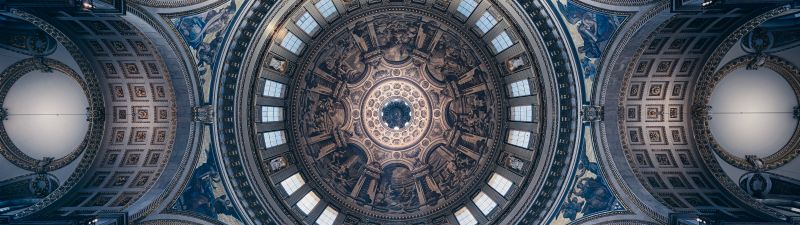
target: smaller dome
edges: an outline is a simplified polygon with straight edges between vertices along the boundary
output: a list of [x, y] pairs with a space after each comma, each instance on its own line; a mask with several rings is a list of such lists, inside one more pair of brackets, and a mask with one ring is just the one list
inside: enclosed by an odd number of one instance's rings
[[45, 157], [60, 158], [67, 156], [83, 141], [88, 129], [87, 112], [88, 100], [79, 82], [58, 70], [46, 72], [39, 70], [34, 70], [21, 77], [12, 84], [3, 102], [3, 107], [8, 115], [2, 123], [10, 139], [19, 150], [33, 159], [41, 159]]
[[797, 128], [797, 120], [793, 118], [793, 108], [799, 105], [793, 89], [781, 75], [770, 69], [763, 67], [757, 70], [748, 70], [742, 67], [727, 74], [715, 87], [712, 93], [710, 102], [712, 118], [709, 122], [711, 132], [718, 143], [729, 153], [741, 158], [752, 155], [762, 158], [769, 156], [782, 149], [787, 143]]

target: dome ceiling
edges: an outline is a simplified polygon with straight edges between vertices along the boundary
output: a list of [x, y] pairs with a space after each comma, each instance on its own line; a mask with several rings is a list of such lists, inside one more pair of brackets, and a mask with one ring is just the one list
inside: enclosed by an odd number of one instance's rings
[[[556, 91], [539, 86], [553, 81], [539, 77], [554, 75], [535, 65], [542, 53], [529, 50], [530, 43], [525, 29], [510, 21], [500, 7], [489, 2], [461, 7], [420, 3], [379, 2], [365, 4], [319, 1], [286, 8], [267, 21], [279, 21], [273, 30], [271, 22], [255, 25], [257, 35], [271, 34], [272, 39], [257, 40], [244, 54], [259, 53], [259, 57], [236, 57], [240, 52], [229, 54], [230, 66], [244, 64], [248, 67], [226, 67], [249, 75], [221, 79], [221, 132], [226, 153], [226, 160], [242, 164], [241, 172], [258, 174], [252, 183], [235, 168], [231, 173], [235, 187], [264, 186], [252, 192], [260, 198], [241, 199], [249, 205], [262, 204], [274, 217], [256, 213], [248, 220], [285, 223], [356, 224], [395, 224], [498, 223], [502, 220], [520, 220], [507, 214], [528, 216], [548, 209], [526, 210], [532, 202], [518, 196], [555, 197], [542, 189], [544, 168], [551, 168], [554, 173], [564, 173], [567, 156], [553, 152], [553, 136], [542, 136], [556, 128], [555, 121], [543, 120], [544, 110], [553, 110], [558, 104], [544, 98]], [[565, 127], [559, 138], [568, 138], [570, 129]], [[551, 184], [564, 181], [559, 177], [552, 177]], [[567, 112], [575, 108], [561, 107]]]
[[[262, 1], [258, 0], [118, 0], [75, 3], [66, 0], [58, 9], [21, 1], [0, 4], [0, 97], [0, 170], [0, 224], [253, 224], [386, 225], [573, 224], [724, 224], [728, 222], [786, 224], [799, 217], [800, 194], [791, 191], [800, 188], [798, 77], [800, 7], [761, 1], [744, 7], [725, 1], [690, 2], [641, 0], [359, 0]], [[37, 95], [63, 99], [40, 103]]]
[[[24, 10], [13, 9], [0, 16], [3, 26], [12, 23], [30, 23], [3, 35], [10, 37], [1, 43], [4, 69], [0, 84], [0, 98], [8, 113], [0, 128], [2, 145], [3, 169], [15, 177], [0, 181], [0, 202], [3, 221], [36, 220], [30, 224], [41, 224], [43, 220], [63, 218], [86, 220], [85, 215], [109, 211], [128, 210], [142, 212], [146, 206], [156, 204], [151, 195], [163, 195], [178, 170], [175, 162], [179, 161], [185, 149], [172, 150], [189, 142], [189, 127], [185, 122], [191, 119], [185, 111], [178, 120], [176, 98], [188, 102], [185, 90], [183, 77], [165, 65], [166, 59], [156, 44], [130, 22], [115, 16], [90, 19], [55, 13], [30, 14]], [[40, 142], [66, 149], [66, 153], [51, 150], [45, 155], [35, 155], [21, 148], [32, 142]], [[26, 122], [14, 119], [19, 115], [31, 120]], [[17, 85], [28, 85], [21, 94]], [[29, 174], [13, 175], [23, 169]], [[47, 146], [37, 143], [41, 152]], [[83, 125], [68, 127], [68, 122]], [[58, 138], [70, 137], [70, 141]]]
[[348, 22], [335, 25], [322, 32], [319, 39], [310, 45], [301, 68], [293, 77], [288, 114], [296, 156], [301, 159], [304, 173], [312, 177], [321, 195], [330, 195], [339, 207], [349, 209], [375, 221], [402, 221], [439, 213], [456, 205], [452, 202], [462, 199], [486, 179], [488, 164], [496, 159], [502, 139], [504, 110], [498, 73], [486, 49], [480, 48], [475, 36], [426, 10], [397, 7], [384, 7], [349, 15], [339, 19]]
[[[39, 64], [33, 60], [24, 60], [11, 66], [12, 70], [5, 71], [0, 88], [0, 96], [5, 96], [0, 102], [4, 110], [4, 120], [0, 128], [0, 139], [5, 147], [1, 153], [13, 163], [19, 167], [34, 171], [53, 171], [68, 165], [82, 154], [86, 146], [85, 137], [94, 135], [100, 131], [95, 127], [90, 131], [91, 125], [102, 122], [100, 118], [90, 118], [87, 110], [91, 107], [102, 107], [102, 103], [95, 100], [90, 103], [87, 94], [99, 90], [89, 90], [86, 83], [95, 80], [85, 80], [68, 66], [55, 60], [45, 60], [43, 65]], [[43, 143], [37, 138], [44, 138], [53, 142]]]

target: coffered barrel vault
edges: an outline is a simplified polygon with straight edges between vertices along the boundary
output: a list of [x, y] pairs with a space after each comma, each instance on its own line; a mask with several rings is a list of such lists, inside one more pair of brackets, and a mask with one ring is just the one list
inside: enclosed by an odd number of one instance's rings
[[800, 3], [789, 0], [749, 1], [593, 0], [145, 0], [0, 2], [0, 170], [0, 224], [458, 224], [797, 224], [800, 220], [798, 143], [800, 47]]

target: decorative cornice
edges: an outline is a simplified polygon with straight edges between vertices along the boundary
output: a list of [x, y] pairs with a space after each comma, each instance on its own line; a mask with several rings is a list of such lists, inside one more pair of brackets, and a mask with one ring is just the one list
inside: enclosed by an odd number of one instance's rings
[[[571, 167], [569, 163], [574, 146], [571, 142], [576, 134], [576, 125], [579, 121], [574, 119], [577, 115], [577, 107], [572, 103], [576, 99], [574, 95], [574, 75], [564, 52], [542, 54], [557, 59], [553, 67], [558, 69], [552, 73], [552, 78], [559, 83], [551, 86], [562, 95], [549, 96], [558, 106], [553, 107], [559, 114], [557, 125], [562, 129], [553, 128], [552, 132], [541, 132], [559, 140], [553, 141], [554, 150], [546, 149], [558, 161], [546, 168], [541, 190], [534, 197], [518, 201], [536, 212], [528, 212], [527, 219], [520, 220], [524, 223], [533, 218], [540, 218], [541, 214], [546, 212], [561, 188], [560, 184], [564, 182], [565, 169]], [[239, 114], [238, 110], [246, 110], [246, 108], [235, 109], [234, 104], [243, 104], [233, 96], [217, 96], [219, 105], [216, 107], [221, 110], [217, 116], [220, 120], [218, 129], [220, 150], [225, 160], [230, 160], [237, 165], [228, 168], [232, 177], [231, 181], [242, 201], [254, 207], [254, 212], [247, 212], [251, 217], [269, 218], [269, 222], [273, 222], [269, 210], [278, 210], [262, 204], [253, 189], [260, 186], [252, 183], [251, 179], [239, 178], [240, 174], [256, 173], [264, 171], [243, 171], [242, 162], [246, 162], [245, 156], [239, 152], [254, 146], [245, 146], [240, 149], [230, 146], [237, 144], [241, 137], [231, 131], [235, 121], [229, 117]], [[241, 63], [243, 57], [252, 50], [250, 45], [253, 38], [251, 28], [256, 27], [263, 21], [258, 17], [244, 19], [241, 29], [233, 38], [232, 50], [225, 59], [226, 66], [221, 68], [220, 83], [226, 84], [220, 87], [220, 92], [224, 92], [229, 87], [235, 87], [237, 83], [229, 81], [238, 79], [242, 76], [241, 71], [245, 63]], [[539, 29], [553, 37], [543, 44], [549, 49], [556, 48], [563, 50], [561, 42], [548, 25], [546, 20], [541, 22]], [[275, 192], [271, 185], [265, 185], [270, 187], [268, 192]], [[289, 213], [285, 209], [278, 212]], [[530, 180], [525, 178], [526, 184]], [[262, 51], [258, 54], [267, 54]], [[541, 151], [536, 151], [537, 156]], [[530, 10], [538, 11], [538, 8]], [[253, 13], [257, 16], [264, 16]], [[246, 198], [241, 196], [251, 196]]]
[[[607, 160], [600, 160], [600, 163], [611, 162], [606, 168], [610, 169], [609, 173], [611, 178], [617, 183], [621, 190], [635, 206], [647, 216], [657, 221], [666, 221], [666, 217], [658, 213], [648, 206], [637, 196], [636, 196], [622, 177], [616, 163], [610, 158], [612, 149], [609, 148], [607, 132], [605, 122], [598, 126], [599, 142], [596, 146], [600, 146]], [[632, 23], [624, 34], [620, 38], [619, 46], [626, 46], [637, 32], [652, 18], [662, 13], [670, 7], [667, 1], [663, 1], [647, 10], [642, 16]], [[602, 85], [595, 90], [601, 92], [593, 98], [601, 103], [605, 103], [608, 95], [608, 84], [611, 80], [610, 74], [614, 67], [612, 66], [606, 66], [602, 73], [597, 77], [606, 77], [602, 81]], [[607, 59], [611, 62], [604, 65], [615, 65], [621, 56], [621, 51], [615, 51], [613, 55]], [[631, 64], [626, 67], [625, 75], [633, 71], [633, 63], [638, 60], [631, 60]], [[641, 56], [644, 46], [639, 46], [634, 57], [637, 59]], [[623, 86], [627, 84], [627, 76], [623, 75], [625, 80], [622, 82]], [[616, 193], [618, 191], [615, 187], [611, 189]], [[627, 206], [624, 200], [622, 204]], [[621, 112], [622, 106], [618, 112]], [[624, 146], [625, 141], [621, 143]], [[621, 90], [625, 90], [624, 86]], [[620, 98], [621, 101], [625, 98]], [[614, 91], [620, 91], [615, 89]]]
[[540, 188], [530, 199], [517, 199], [518, 204], [524, 204], [524, 209], [514, 221], [520, 224], [541, 224], [545, 218], [549, 218], [546, 214], [551, 211], [561, 195], [563, 184], [567, 182], [567, 175], [574, 161], [575, 139], [578, 133], [577, 124], [581, 122], [578, 116], [579, 106], [575, 103], [580, 101], [577, 95], [577, 76], [568, 58], [569, 54], [565, 46], [557, 25], [557, 20], [548, 13], [542, 2], [538, 1], [517, 1], [523, 14], [529, 19], [532, 27], [528, 27], [531, 31], [537, 33], [541, 39], [542, 49], [547, 54], [539, 55], [545, 58], [549, 65], [541, 65], [545, 68], [552, 68], [551, 74], [553, 79], [554, 96], [546, 96], [553, 101], [556, 114], [547, 117], [557, 121], [553, 130], [547, 130], [547, 138], [554, 138], [552, 149], [548, 149], [543, 145], [539, 147], [542, 152], [546, 151], [553, 156], [551, 163], [542, 170], [546, 176], [540, 180]]
[[82, 154], [87, 147], [93, 142], [98, 142], [101, 138], [102, 130], [104, 123], [104, 108], [101, 98], [96, 98], [101, 95], [98, 85], [87, 85], [88, 79], [86, 81], [77, 73], [65, 64], [55, 60], [47, 58], [29, 58], [18, 62], [10, 66], [0, 74], [0, 105], [2, 105], [8, 92], [17, 80], [32, 71], [39, 70], [54, 70], [59, 71], [76, 81], [79, 85], [88, 99], [87, 118], [89, 128], [84, 136], [84, 140], [68, 154], [60, 158], [39, 159], [35, 159], [27, 155], [19, 149], [10, 138], [4, 125], [0, 122], [0, 153], [9, 161], [18, 167], [33, 172], [50, 172], [61, 168], [71, 163]]
[[[231, 197], [236, 205], [249, 206], [252, 210], [242, 211], [242, 217], [246, 217], [246, 221], [259, 224], [280, 224], [281, 219], [276, 217], [270, 204], [262, 200], [256, 193], [258, 185], [247, 176], [250, 171], [246, 171], [245, 162], [248, 153], [241, 153], [246, 149], [254, 149], [238, 144], [237, 132], [233, 129], [237, 126], [233, 119], [236, 112], [236, 102], [233, 97], [238, 94], [236, 88], [239, 74], [242, 70], [241, 66], [244, 59], [240, 56], [246, 55], [254, 39], [253, 32], [256, 28], [262, 26], [276, 2], [272, 1], [264, 1], [250, 8], [244, 9], [247, 13], [242, 12], [243, 17], [239, 19], [241, 23], [239, 32], [232, 32], [233, 36], [227, 39], [232, 41], [230, 51], [222, 60], [227, 66], [220, 68], [217, 77], [218, 93], [230, 92], [230, 96], [225, 97], [222, 93], [214, 99], [217, 110], [215, 114], [218, 119], [213, 131], [218, 139], [214, 144], [218, 152], [209, 154], [219, 154], [221, 162], [225, 162], [229, 165], [224, 172], [228, 177], [226, 186], [231, 187], [236, 194]], [[278, 194], [267, 184], [269, 189], [265, 191], [272, 195]], [[289, 211], [279, 211], [285, 215], [289, 215]], [[179, 15], [169, 15], [166, 17], [173, 17]], [[263, 173], [263, 171], [252, 171], [253, 172]]]
[[[98, 130], [98, 138], [92, 139], [86, 139], [90, 142], [87, 143], [83, 158], [79, 163], [75, 170], [63, 184], [46, 197], [39, 202], [15, 214], [14, 217], [19, 218], [32, 214], [52, 204], [66, 194], [80, 181], [91, 166], [94, 159], [100, 146], [100, 140], [104, 132], [103, 128], [104, 124], [100, 124], [94, 123], [90, 130], [94, 129]], [[11, 13], [37, 26], [64, 46], [77, 63], [82, 73], [88, 89], [100, 89], [96, 76], [89, 62], [81, 52], [78, 46], [60, 30], [43, 20], [27, 12], [17, 9], [10, 9]], [[90, 101], [96, 101], [99, 105], [104, 105], [102, 95], [98, 92], [94, 92], [87, 96]]]
[[[783, 214], [755, 200], [746, 193], [733, 181], [729, 177], [720, 166], [716, 159], [714, 151], [710, 141], [706, 139], [707, 135], [697, 135], [697, 146], [699, 150], [699, 154], [704, 162], [708, 170], [720, 184], [730, 195], [746, 206], [759, 212], [775, 218], [783, 219], [787, 218]], [[768, 19], [779, 15], [788, 10], [788, 7], [783, 6], [768, 11], [757, 16], [738, 28], [733, 32], [729, 34], [713, 52], [703, 67], [697, 81], [698, 84], [718, 82], [713, 79], [721, 79], [721, 76], [714, 76], [717, 67], [728, 52], [745, 34], [749, 32]], [[696, 103], [701, 102], [705, 102], [710, 94], [701, 94], [701, 92], [710, 92], [711, 89], [698, 85], [696, 90], [698, 94], [695, 94], [692, 100]], [[694, 128], [701, 132], [705, 125], [702, 119], [694, 119], [693, 124]]]
[[[712, 150], [721, 158], [728, 163], [741, 169], [749, 171], [761, 171], [774, 169], [780, 167], [796, 158], [800, 152], [800, 129], [796, 129], [788, 143], [776, 152], [763, 158], [755, 159], [762, 162], [764, 165], [757, 166], [750, 162], [747, 158], [734, 155], [723, 148], [715, 139], [709, 125], [711, 118], [709, 113], [711, 109], [709, 105], [713, 91], [717, 84], [726, 76], [735, 70], [747, 67], [752, 61], [756, 59], [756, 55], [747, 55], [732, 60], [707, 78], [701, 78], [704, 80], [698, 83], [694, 100], [695, 108], [693, 120], [694, 127], [698, 136], [698, 145], [705, 146]], [[800, 97], [800, 80], [798, 76], [800, 69], [786, 60], [776, 56], [766, 56], [764, 67], [768, 68], [782, 76], [790, 85], [796, 97]]]
[[[171, 199], [168, 197], [175, 191], [184, 191], [189, 179], [170, 179], [164, 192], [157, 197], [139, 212], [133, 212], [130, 216], [131, 220], [138, 220], [152, 213], [158, 208], [162, 206], [164, 202], [168, 202], [167, 205], [172, 205], [178, 199], [177, 194]], [[177, 31], [173, 28], [171, 33], [169, 29], [159, 25], [169, 21], [166, 20], [157, 20], [164, 17], [158, 17], [149, 13], [140, 7], [135, 5], [128, 6], [128, 12], [140, 19], [153, 28], [166, 39], [170, 49], [175, 50], [175, 54], [179, 55], [180, 49], [188, 52], [185, 45], [181, 45], [173, 41], [170, 41], [169, 34], [174, 34], [179, 37]], [[188, 152], [184, 153], [180, 161], [181, 164], [175, 173], [177, 176], [184, 173], [191, 175], [194, 170], [194, 162], [196, 162], [199, 155], [192, 151], [198, 151], [199, 144], [193, 144], [191, 142], [200, 143], [203, 138], [199, 138], [197, 133], [198, 127], [190, 123], [188, 137]], [[187, 70], [184, 68], [179, 68], [184, 74], [171, 74], [177, 76], [183, 75], [185, 79], [185, 84], [188, 88], [186, 93], [189, 100], [195, 99], [194, 82], [192, 82], [195, 78], [190, 74], [197, 74], [196, 68], [193, 70]], [[176, 85], [172, 79], [164, 79], [171, 86]], [[172, 131], [176, 126], [176, 121], [171, 121]], [[175, 95], [171, 101], [176, 102]], [[162, 63], [161, 68], [167, 68]], [[185, 59], [192, 57], [182, 57]], [[163, 58], [159, 62], [164, 62]], [[169, 146], [174, 146], [174, 142]], [[192, 63], [187, 61], [183, 63]], [[190, 106], [195, 103], [189, 103]], [[162, 57], [158, 55], [155, 57]]]
[[[400, 13], [407, 13], [411, 15], [432, 18], [437, 22], [444, 24], [445, 31], [451, 32], [462, 38], [477, 51], [471, 52], [478, 56], [480, 64], [488, 65], [488, 76], [495, 76], [488, 80], [487, 88], [494, 91], [487, 93], [485, 101], [494, 103], [485, 107], [492, 109], [488, 118], [494, 120], [495, 127], [487, 134], [486, 138], [495, 142], [486, 151], [491, 154], [483, 155], [489, 159], [482, 162], [494, 163], [504, 148], [502, 140], [506, 137], [507, 123], [498, 121], [507, 121], [505, 118], [507, 105], [503, 96], [495, 90], [503, 90], [499, 83], [501, 76], [494, 59], [478, 37], [468, 32], [463, 25], [452, 17], [439, 16], [436, 11], [406, 6], [376, 4], [363, 6], [356, 10], [351, 11], [346, 15], [334, 22], [311, 43], [306, 44], [308, 48], [297, 61], [301, 64], [295, 74], [289, 75], [294, 79], [288, 84], [289, 88], [288, 93], [297, 93], [288, 97], [287, 131], [288, 142], [296, 158], [305, 161], [297, 166], [304, 172], [309, 172], [313, 182], [306, 181], [318, 193], [325, 193], [319, 197], [324, 199], [329, 196], [336, 200], [328, 203], [334, 205], [338, 203], [355, 213], [355, 216], [364, 215], [387, 221], [397, 220], [408, 223], [417, 223], [419, 219], [432, 219], [447, 215], [462, 205], [456, 203], [469, 201], [470, 196], [483, 185], [481, 181], [489, 177], [494, 164], [482, 165], [470, 175], [474, 183], [463, 186], [460, 190], [451, 195], [440, 199], [446, 204], [438, 204], [418, 214], [407, 213], [396, 216], [390, 216], [360, 207], [350, 199], [342, 198], [333, 191], [322, 184], [326, 182], [316, 168], [308, 168], [315, 164], [312, 158], [302, 156], [310, 151], [308, 146], [303, 145], [304, 141], [300, 121], [304, 120], [300, 105], [307, 96], [296, 90], [304, 87], [306, 74], [311, 74], [316, 67], [316, 57], [325, 50], [324, 45], [331, 42], [339, 34], [348, 30], [351, 25], [358, 21], [368, 19], [370, 15]], [[365, 119], [368, 108], [361, 108], [365, 124], [369, 122]], [[412, 82], [399, 82], [394, 85], [405, 84], [413, 88]], [[419, 98], [429, 102], [427, 94], [422, 94]], [[384, 144], [376, 138], [372, 138], [375, 145]], [[426, 60], [416, 56], [408, 56], [413, 60]], [[258, 133], [252, 131], [251, 136], [258, 138]], [[255, 118], [251, 118], [252, 128], [256, 123]], [[432, 91], [419, 89], [419, 93]], [[432, 147], [437, 140], [431, 138]], [[383, 80], [375, 81], [376, 87]], [[416, 131], [427, 135], [431, 135], [424, 131]], [[352, 89], [351, 92], [358, 92], [358, 89]], [[427, 154], [423, 147], [422, 155]], [[454, 126], [451, 131], [458, 131]], [[406, 147], [404, 146], [386, 146], [390, 147]], [[427, 72], [421, 72], [422, 77]], [[431, 125], [437, 121], [430, 121]], [[363, 131], [371, 135], [370, 131]]]

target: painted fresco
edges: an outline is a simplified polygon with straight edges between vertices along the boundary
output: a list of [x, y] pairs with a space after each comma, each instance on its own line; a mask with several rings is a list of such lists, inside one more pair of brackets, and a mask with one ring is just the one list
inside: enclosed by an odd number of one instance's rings
[[387, 12], [375, 10], [358, 20], [346, 20], [341, 29], [333, 27], [328, 39], [318, 45], [320, 51], [308, 51], [304, 58], [313, 64], [295, 73], [294, 79], [299, 81], [287, 98], [296, 100], [288, 113], [297, 115], [289, 123], [295, 127], [293, 152], [302, 157], [304, 174], [313, 177], [306, 180], [320, 181], [320, 193], [330, 194], [327, 199], [335, 204], [369, 213], [358, 223], [393, 224], [431, 223], [425, 217], [445, 214], [448, 207], [482, 184], [474, 175], [490, 165], [494, 152], [498, 150], [501, 131], [499, 124], [501, 90], [491, 87], [500, 84], [492, 64], [484, 61], [475, 45], [439, 18], [414, 11], [401, 10]]
[[[185, 211], [222, 222], [222, 223], [232, 225], [243, 224], [232, 202], [231, 195], [227, 192], [222, 180], [222, 171], [219, 170], [220, 166], [213, 148], [207, 142], [202, 143], [200, 155], [197, 163], [191, 178], [183, 192], [172, 207], [172, 210]], [[208, 136], [209, 132], [204, 132], [203, 140], [210, 140]]]
[[[211, 97], [210, 88], [219, 59], [219, 54], [229, 32], [229, 28], [245, 0], [234, 0], [222, 4], [205, 12], [186, 16], [171, 18], [173, 25], [182, 38], [192, 54], [201, 84], [202, 95], [207, 99]], [[243, 224], [231, 201], [230, 196], [224, 186], [218, 160], [209, 142], [203, 142], [200, 154], [190, 181], [172, 208], [173, 210], [184, 211], [219, 221], [226, 224]], [[209, 131], [204, 133], [204, 140], [210, 140]]]
[[578, 54], [578, 60], [584, 80], [584, 84], [585, 101], [590, 97], [593, 90], [593, 86], [598, 70], [600, 59], [605, 52], [615, 33], [625, 20], [626, 16], [607, 14], [593, 11], [582, 5], [578, 5], [572, 0], [552, 0], [555, 7], [560, 14], [566, 29], [571, 37]]
[[578, 219], [594, 214], [610, 211], [624, 210], [624, 208], [611, 191], [607, 182], [603, 176], [603, 172], [596, 156], [596, 152], [592, 145], [592, 134], [590, 126], [584, 125], [584, 136], [581, 145], [581, 149], [576, 171], [572, 179], [570, 192], [562, 202], [560, 206], [557, 214], [550, 224], [567, 224]]
[[237, 11], [241, 8], [244, 0], [235, 0], [221, 5], [216, 8], [210, 10], [199, 14], [181, 17], [173, 18], [171, 20], [175, 28], [182, 37], [193, 55], [204, 95], [209, 97], [210, 91], [210, 85], [213, 75], [213, 71], [217, 69], [218, 58], [227, 33], [228, 28], [232, 23]]
[[[600, 61], [618, 29], [625, 20], [626, 16], [597, 12], [572, 0], [551, 0], [552, 5], [560, 14], [563, 26], [568, 32], [577, 54], [577, 60], [583, 80], [584, 103], [592, 96], [594, 82], [599, 71]], [[551, 220], [551, 224], [567, 224], [584, 217], [604, 212], [619, 210], [624, 210], [623, 206], [612, 193], [607, 182], [603, 176], [603, 172], [596, 156], [591, 133], [591, 128], [587, 123], [584, 127], [584, 134], [581, 139], [577, 167], [569, 183], [570, 191], [561, 202], [558, 210]]]

